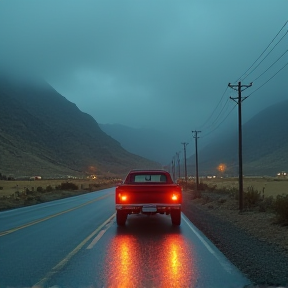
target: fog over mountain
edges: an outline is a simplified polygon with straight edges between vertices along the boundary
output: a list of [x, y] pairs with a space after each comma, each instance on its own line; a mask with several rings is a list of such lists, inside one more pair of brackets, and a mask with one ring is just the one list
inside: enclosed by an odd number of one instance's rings
[[84, 177], [92, 174], [108, 176], [125, 175], [130, 169], [143, 167], [158, 168], [162, 165], [130, 153], [123, 149], [120, 144], [102, 131], [93, 117], [79, 110], [77, 106], [58, 93], [49, 85], [39, 78], [34, 78], [30, 75], [18, 78], [22, 75], [0, 73], [0, 151], [0, 174], [9, 175], [16, 177], [27, 177], [35, 175], [40, 175], [46, 177], [61, 177], [69, 175]]
[[144, 1], [124, 0], [99, 1], [89, 0], [42, 0], [2, 0], [0, 4], [0, 66], [19, 69], [26, 72], [31, 71], [42, 77], [55, 89], [82, 110], [90, 115], [100, 123], [107, 124], [119, 124], [134, 128], [149, 128], [167, 133], [178, 139], [179, 143], [186, 141], [191, 142], [191, 130], [201, 130], [203, 139], [208, 142], [237, 126], [237, 109], [232, 110], [235, 104], [229, 97], [237, 95], [236, 91], [227, 88], [228, 83], [237, 84], [238, 80], [245, 84], [253, 83], [252, 87], [243, 92], [243, 96], [251, 95], [243, 104], [243, 122], [247, 121], [263, 109], [287, 98], [288, 53], [284, 54], [288, 47], [287, 24], [288, 0], [253, 0], [218, 1], [208, 0], [200, 1], [148, 0]]

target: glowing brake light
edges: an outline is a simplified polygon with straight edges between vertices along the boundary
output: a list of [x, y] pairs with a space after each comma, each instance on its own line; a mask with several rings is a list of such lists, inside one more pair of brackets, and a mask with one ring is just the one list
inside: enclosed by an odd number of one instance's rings
[[127, 200], [127, 196], [125, 195], [121, 195], [123, 194], [119, 193], [118, 196], [121, 201], [126, 201]]
[[176, 201], [178, 198], [178, 196], [174, 194], [173, 194], [171, 198], [172, 198], [172, 200]]

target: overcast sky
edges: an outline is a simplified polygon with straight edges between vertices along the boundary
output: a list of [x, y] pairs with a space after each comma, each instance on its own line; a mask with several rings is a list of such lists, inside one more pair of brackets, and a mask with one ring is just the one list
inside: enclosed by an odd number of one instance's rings
[[[237, 108], [230, 112], [235, 103], [227, 98], [238, 93], [229, 88], [223, 96], [228, 83], [236, 84], [238, 79], [260, 55], [288, 20], [288, 0], [129, 0], [0, 0], [0, 64], [17, 65], [38, 71], [53, 87], [70, 101], [74, 102], [81, 110], [90, 114], [100, 123], [117, 123], [133, 127], [140, 127], [160, 129], [174, 133], [182, 142], [191, 137], [191, 130], [202, 129], [202, 135], [214, 136], [221, 128], [230, 126], [237, 128]], [[254, 82], [252, 87], [243, 92], [243, 96], [253, 93], [243, 104], [244, 122], [260, 110], [274, 103], [288, 98], [288, 65], [262, 88], [253, 92], [269, 79], [288, 62], [288, 52], [280, 60], [258, 79]], [[287, 50], [288, 46], [287, 24], [265, 53], [270, 51], [279, 40], [284, 37], [255, 71], [243, 79], [243, 84], [248, 84], [259, 76]], [[227, 117], [219, 129], [213, 130]]]

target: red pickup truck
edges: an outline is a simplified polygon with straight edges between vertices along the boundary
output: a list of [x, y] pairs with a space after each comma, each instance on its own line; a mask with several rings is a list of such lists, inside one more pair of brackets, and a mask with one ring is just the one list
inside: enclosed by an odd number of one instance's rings
[[157, 213], [171, 215], [172, 225], [181, 225], [181, 213], [182, 193], [182, 189], [180, 185], [174, 183], [169, 173], [163, 170], [131, 170], [122, 184], [116, 187], [115, 192], [115, 203], [117, 214], [116, 213], [117, 224], [120, 226], [124, 226], [128, 215], [141, 213], [142, 214], [153, 215]]

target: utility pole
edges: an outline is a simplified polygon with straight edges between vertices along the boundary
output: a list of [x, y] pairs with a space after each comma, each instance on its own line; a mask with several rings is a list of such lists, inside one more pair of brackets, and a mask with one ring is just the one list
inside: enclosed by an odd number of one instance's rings
[[187, 171], [186, 156], [186, 147], [189, 143], [184, 142], [180, 143], [184, 146], [184, 165], [185, 181], [185, 190], [187, 190]]
[[242, 104], [241, 106], [242, 102], [248, 97], [242, 97], [242, 92], [253, 85], [252, 84], [251, 82], [249, 85], [242, 85], [239, 81], [238, 84], [233, 85], [230, 83], [227, 85], [231, 88], [237, 91], [238, 91], [238, 97], [230, 97], [230, 100], [231, 99], [238, 104], [238, 135], [239, 133], [238, 140], [238, 144], [239, 170], [239, 209], [241, 213], [243, 209], [243, 173], [242, 152]]
[[198, 143], [197, 139], [200, 137], [198, 137], [198, 133], [201, 133], [201, 131], [194, 130], [196, 131], [192, 131], [193, 135], [193, 138], [195, 138], [195, 148], [196, 152], [195, 150], [196, 158], [196, 191], [198, 191], [199, 182], [198, 167], [198, 147], [197, 143]]
[[175, 183], [175, 177], [176, 179], [175, 174], [175, 156], [173, 156], [172, 161], [172, 170], [173, 180]]
[[181, 176], [180, 173], [181, 175], [180, 170], [180, 156], [179, 158], [181, 151], [177, 152], [176, 153], [177, 158], [178, 172], [178, 176], [179, 180]]

